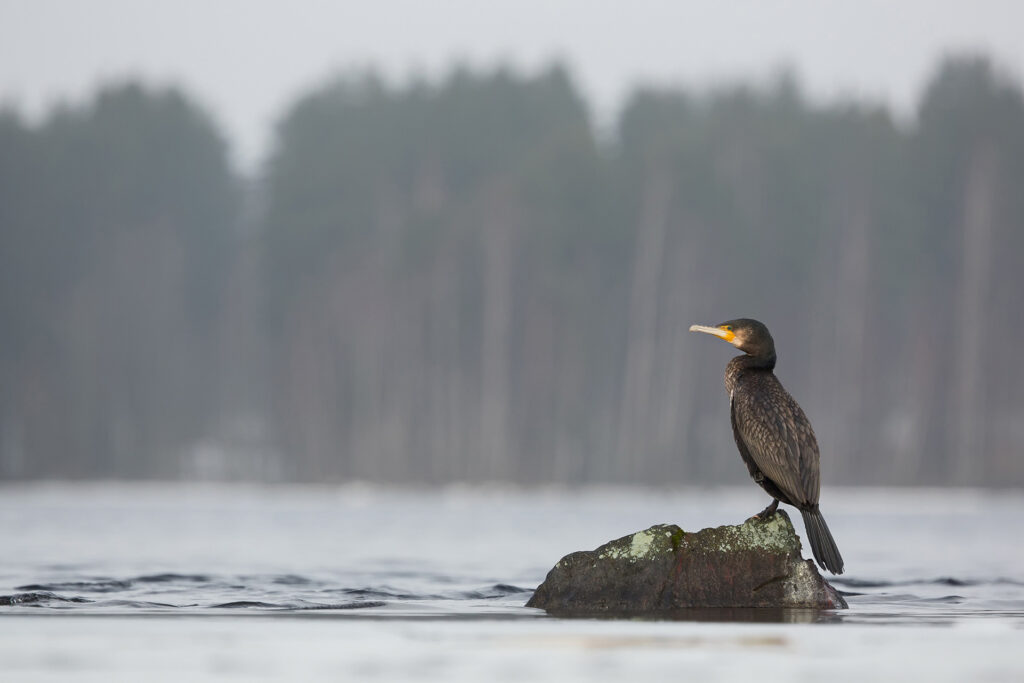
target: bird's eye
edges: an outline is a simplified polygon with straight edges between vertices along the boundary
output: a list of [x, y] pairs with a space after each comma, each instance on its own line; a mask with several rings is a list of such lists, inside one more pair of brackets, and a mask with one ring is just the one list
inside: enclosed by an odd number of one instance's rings
[[733, 330], [733, 326], [729, 325], [726, 325], [722, 327], [727, 331], [731, 331]]

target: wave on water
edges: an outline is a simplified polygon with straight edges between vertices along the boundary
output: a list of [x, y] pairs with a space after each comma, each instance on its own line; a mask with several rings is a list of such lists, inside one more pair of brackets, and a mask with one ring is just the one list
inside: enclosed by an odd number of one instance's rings
[[[54, 580], [17, 584], [9, 595], [0, 595], [0, 609], [85, 610], [95, 613], [120, 613], [136, 611], [205, 613], [325, 613], [377, 615], [383, 617], [422, 615], [492, 618], [496, 616], [538, 617], [544, 613], [522, 609], [534, 587], [501, 582], [483, 581], [428, 571], [395, 570], [355, 575], [326, 575], [272, 574], [237, 575], [210, 573], [149, 573], [126, 577], [65, 575]], [[873, 623], [945, 623], [957, 616], [980, 616], [1024, 610], [1024, 600], [1017, 597], [1023, 583], [1014, 579], [941, 576], [912, 579], [891, 580], [876, 578], [834, 577], [828, 579], [847, 596], [852, 610], [831, 614], [831, 620]], [[775, 616], [751, 613], [726, 617], [742, 621], [791, 621], [791, 615]], [[699, 611], [685, 618], [700, 619]]]
[[1014, 586], [1024, 586], [1024, 581], [1001, 577], [990, 579], [964, 579], [946, 576], [946, 577], [899, 580], [864, 579], [841, 577], [832, 577], [828, 579], [831, 584], [853, 588], [883, 588], [918, 585], [928, 585], [961, 587], [1007, 585]]
[[67, 597], [58, 595], [48, 591], [36, 591], [4, 596], [0, 596], [0, 606], [13, 606], [17, 605], [28, 606], [39, 606], [44, 605], [49, 606], [55, 603], [88, 603], [94, 601], [79, 597]]
[[[353, 610], [381, 608], [390, 605], [427, 601], [484, 602], [513, 598], [524, 603], [532, 588], [500, 583], [455, 588], [450, 585], [458, 581], [451, 576], [437, 582], [437, 577], [419, 577], [420, 588], [402, 588], [387, 584], [352, 587], [340, 586], [330, 580], [294, 574], [243, 576], [221, 576], [209, 574], [158, 573], [124, 578], [102, 577], [76, 577], [72, 579], [32, 583], [15, 586], [15, 593], [0, 596], [0, 606], [60, 609], [83, 607], [94, 609], [192, 609], [268, 611]], [[422, 590], [423, 584], [436, 589], [438, 582], [452, 588], [445, 590]], [[416, 579], [409, 572], [403, 572], [403, 578]]]
[[386, 603], [382, 601], [371, 601], [330, 604], [279, 604], [256, 601], [235, 601], [209, 606], [215, 609], [237, 609], [242, 608], [304, 610], [345, 610], [383, 607]]

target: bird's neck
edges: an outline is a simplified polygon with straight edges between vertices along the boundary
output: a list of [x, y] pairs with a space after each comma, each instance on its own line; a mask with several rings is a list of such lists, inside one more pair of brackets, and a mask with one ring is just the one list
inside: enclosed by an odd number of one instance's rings
[[743, 374], [747, 372], [764, 372], [771, 373], [775, 366], [776, 362], [776, 357], [774, 353], [767, 355], [759, 355], [757, 356], [746, 354], [734, 357], [728, 364], [726, 370], [726, 389], [731, 393], [736, 383]]

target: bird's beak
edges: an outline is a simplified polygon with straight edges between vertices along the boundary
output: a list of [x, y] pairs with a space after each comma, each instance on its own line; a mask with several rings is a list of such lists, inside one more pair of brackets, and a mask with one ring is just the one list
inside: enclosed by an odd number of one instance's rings
[[732, 344], [736, 336], [732, 330], [726, 330], [720, 327], [714, 327], [699, 325], [691, 325], [688, 331], [700, 332], [710, 334], [718, 337]]

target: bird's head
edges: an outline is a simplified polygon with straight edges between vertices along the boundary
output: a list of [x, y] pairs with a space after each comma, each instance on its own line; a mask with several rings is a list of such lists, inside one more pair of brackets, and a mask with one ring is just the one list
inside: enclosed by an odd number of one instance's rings
[[749, 355], [760, 358], [775, 358], [774, 341], [767, 327], [762, 323], [754, 319], [742, 318], [727, 321], [716, 326], [692, 325], [690, 331], [702, 332], [716, 336], [728, 342]]

